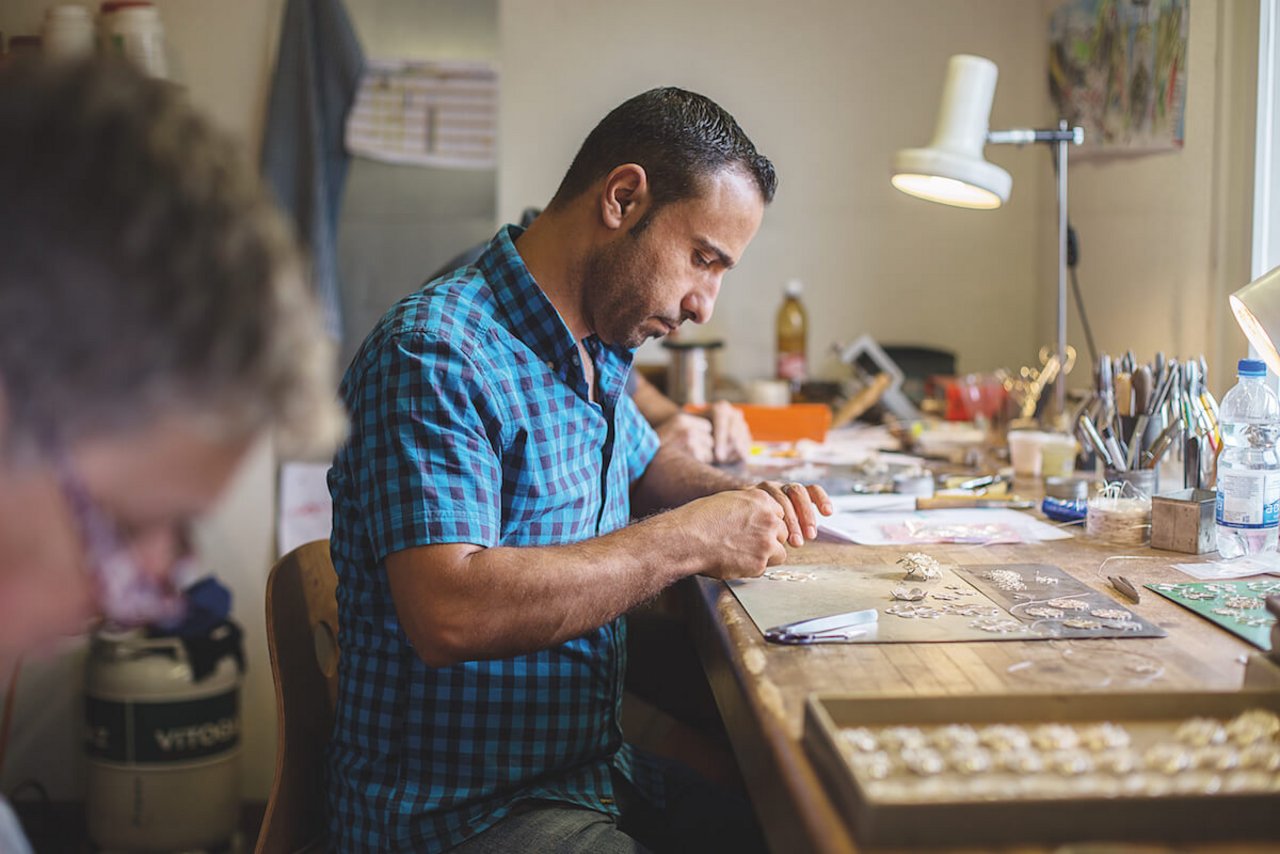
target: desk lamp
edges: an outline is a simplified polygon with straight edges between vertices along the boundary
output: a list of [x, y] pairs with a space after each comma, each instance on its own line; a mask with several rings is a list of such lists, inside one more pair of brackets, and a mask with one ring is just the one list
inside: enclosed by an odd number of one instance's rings
[[[935, 135], [928, 147], [899, 150], [893, 158], [891, 173], [893, 186], [909, 195], [953, 206], [986, 210], [998, 208], [1007, 201], [1013, 181], [1007, 171], [983, 159], [983, 144], [1014, 144], [1043, 143], [1055, 145], [1057, 166], [1058, 256], [1057, 357], [1060, 365], [1065, 365], [1067, 348], [1066, 333], [1067, 299], [1067, 144], [1082, 144], [1084, 130], [1061, 121], [1057, 129], [1015, 129], [989, 132], [989, 119], [998, 73], [997, 66], [988, 59], [970, 55], [956, 55], [950, 58]], [[1065, 413], [1065, 371], [1059, 371], [1054, 387], [1056, 416]]]
[[1228, 298], [1236, 320], [1251, 344], [1267, 363], [1273, 373], [1280, 374], [1280, 355], [1273, 340], [1273, 334], [1280, 330], [1280, 267], [1276, 267], [1237, 291]]

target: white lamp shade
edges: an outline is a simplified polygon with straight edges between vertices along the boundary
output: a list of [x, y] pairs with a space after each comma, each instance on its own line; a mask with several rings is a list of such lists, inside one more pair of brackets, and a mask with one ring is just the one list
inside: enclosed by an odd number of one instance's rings
[[969, 55], [951, 56], [934, 138], [928, 147], [901, 150], [892, 158], [891, 177], [893, 185], [903, 192], [932, 201], [968, 208], [993, 209], [1007, 201], [1013, 181], [1007, 171], [984, 160], [983, 153], [998, 73], [996, 65], [985, 58]]
[[1280, 355], [1273, 340], [1275, 333], [1280, 330], [1280, 267], [1276, 267], [1228, 297], [1235, 318], [1250, 342], [1267, 363], [1273, 373], [1280, 374]]

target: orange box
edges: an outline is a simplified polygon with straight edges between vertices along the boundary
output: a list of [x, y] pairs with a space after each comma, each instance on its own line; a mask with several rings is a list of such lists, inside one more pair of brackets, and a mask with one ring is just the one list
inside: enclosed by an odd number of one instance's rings
[[[752, 434], [753, 441], [766, 442], [792, 442], [807, 438], [817, 442], [824, 441], [833, 419], [832, 410], [824, 403], [797, 403], [786, 406], [768, 406], [749, 404], [734, 404], [742, 413]], [[705, 411], [705, 407], [685, 407], [690, 411], [700, 412]]]

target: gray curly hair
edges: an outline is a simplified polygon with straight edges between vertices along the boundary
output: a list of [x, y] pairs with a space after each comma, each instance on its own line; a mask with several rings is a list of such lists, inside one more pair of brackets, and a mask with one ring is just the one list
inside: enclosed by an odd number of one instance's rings
[[7, 68], [0, 76], [0, 307], [0, 438], [9, 454], [43, 453], [49, 444], [126, 431], [164, 413], [194, 414], [216, 437], [243, 437], [273, 425], [286, 453], [314, 455], [340, 439], [344, 420], [335, 395], [335, 353], [322, 327], [291, 232], [234, 140], [215, 129], [186, 102], [180, 90], [119, 64], [96, 62], [58, 66], [36, 62]]

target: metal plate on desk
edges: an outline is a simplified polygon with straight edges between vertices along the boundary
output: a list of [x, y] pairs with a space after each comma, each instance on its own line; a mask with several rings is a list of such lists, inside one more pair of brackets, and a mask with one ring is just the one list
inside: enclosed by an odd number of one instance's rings
[[[880, 611], [878, 623], [859, 627], [860, 633], [849, 636], [848, 643], [913, 643], [1118, 637], [1161, 637], [1166, 633], [1103, 595], [1087, 587], [1057, 567], [1037, 565], [942, 567], [941, 577], [930, 581], [903, 581], [904, 570], [897, 565], [851, 566], [825, 564], [774, 567], [761, 578], [726, 581], [762, 634], [771, 627], [812, 618], [873, 607]], [[1064, 611], [1062, 619], [1046, 619], [1026, 609], [1044, 598], [1077, 598], [1088, 604], [1088, 610]], [[1013, 571], [1026, 580], [1027, 591], [1002, 592], [983, 576], [992, 569]], [[893, 589], [918, 588], [926, 595], [918, 601], [894, 600]], [[1128, 612], [1127, 618], [1107, 619], [1091, 616], [1092, 609]], [[1079, 617], [1097, 624], [1095, 628], [1078, 629], [1065, 625], [1066, 620]], [[1053, 576], [1055, 585], [1034, 580]], [[934, 611], [933, 616], [903, 616]], [[1053, 588], [1045, 597], [1041, 588]]]

